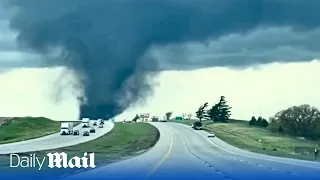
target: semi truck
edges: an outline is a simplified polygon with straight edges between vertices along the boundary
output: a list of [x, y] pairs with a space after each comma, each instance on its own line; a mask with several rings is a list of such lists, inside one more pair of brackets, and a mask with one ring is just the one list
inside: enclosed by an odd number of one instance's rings
[[69, 135], [73, 134], [73, 123], [71, 122], [64, 122], [66, 123], [61, 123], [61, 127], [60, 134], [63, 135]]
[[85, 128], [90, 126], [90, 119], [88, 118], [82, 118], [82, 127]]

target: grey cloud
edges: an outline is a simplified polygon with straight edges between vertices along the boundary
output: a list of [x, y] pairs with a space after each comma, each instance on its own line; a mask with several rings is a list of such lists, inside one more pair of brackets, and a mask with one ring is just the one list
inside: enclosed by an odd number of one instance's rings
[[[275, 62], [291, 62], [310, 61], [317, 58], [320, 58], [320, 48], [317, 44], [320, 40], [320, 29], [315, 29], [308, 32], [296, 32], [287, 27], [288, 28], [277, 28], [259, 29], [248, 34], [233, 34], [215, 39], [211, 39], [206, 44], [202, 43], [191, 43], [177, 44], [154, 48], [149, 53], [157, 59], [161, 65], [162, 69], [193, 69], [216, 66], [233, 67], [241, 66], [242, 67], [246, 67], [259, 64], [263, 64]], [[180, 51], [183, 57], [175, 54]]]

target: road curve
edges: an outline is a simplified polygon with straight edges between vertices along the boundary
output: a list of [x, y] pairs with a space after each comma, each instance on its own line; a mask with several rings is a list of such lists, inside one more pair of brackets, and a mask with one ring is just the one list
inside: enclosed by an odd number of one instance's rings
[[89, 131], [89, 128], [83, 128], [82, 129], [81, 124], [73, 128], [76, 130], [79, 130], [80, 134], [79, 136], [71, 136], [73, 135], [67, 136], [62, 136], [58, 133], [38, 138], [25, 141], [6, 144], [4, 144], [0, 145], [0, 154], [8, 154], [17, 153], [32, 152], [44, 150], [54, 149], [64, 147], [75, 145], [89, 141], [98, 138], [112, 130], [114, 126], [114, 123], [109, 121], [105, 121], [104, 128], [98, 128], [98, 126], [94, 126], [96, 130], [96, 133], [90, 133], [90, 136], [82, 136], [82, 134], [85, 130]]
[[271, 179], [275, 180], [284, 178], [302, 180], [320, 179], [320, 163], [273, 157], [262, 155], [244, 151], [231, 146], [216, 138], [206, 138], [207, 133], [203, 131], [194, 131], [189, 126], [173, 123], [151, 123], [159, 129], [161, 135], [157, 144], [149, 151], [137, 157], [90, 170], [59, 179], [69, 180], [74, 179], [104, 179], [107, 177], [110, 179], [134, 179], [138, 180], [176, 178], [210, 180], [214, 179], [223, 180], [242, 180]]

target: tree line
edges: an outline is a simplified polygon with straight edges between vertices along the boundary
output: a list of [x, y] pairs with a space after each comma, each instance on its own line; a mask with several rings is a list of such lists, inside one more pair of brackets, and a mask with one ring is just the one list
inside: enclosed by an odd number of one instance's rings
[[261, 117], [257, 119], [253, 116], [249, 122], [249, 125], [253, 126], [257, 126], [264, 127], [275, 133], [287, 134], [293, 136], [300, 137], [304, 137], [312, 139], [316, 139], [320, 138], [320, 112], [318, 108], [311, 106], [307, 104], [297, 106], [293, 106], [281, 111], [277, 112], [274, 116], [269, 118], [269, 121]]
[[318, 108], [311, 106], [307, 104], [302, 104], [304, 105], [297, 106], [293, 106], [279, 112], [269, 119], [269, 123], [268, 130], [269, 128], [272, 132], [283, 133], [288, 134], [293, 136], [302, 137], [312, 138], [313, 139], [320, 138], [320, 112]]
[[196, 112], [195, 111], [196, 116], [200, 121], [200, 122], [205, 119], [207, 120], [211, 120], [215, 122], [222, 122], [227, 123], [231, 115], [231, 108], [227, 103], [225, 96], [221, 96], [219, 102], [218, 102], [213, 105], [208, 109], [207, 108], [209, 107], [209, 103], [207, 102], [200, 106]]
[[257, 120], [254, 115], [249, 122], [249, 125], [254, 126], [268, 127], [269, 123], [268, 121], [260, 116], [260, 118], [259, 116]]
[[[277, 113], [272, 117], [271, 116], [268, 120], [262, 117], [257, 117], [253, 116], [248, 123], [251, 126], [266, 128], [273, 132], [278, 133], [286, 134], [298, 137], [304, 137], [314, 139], [320, 138], [320, 111], [318, 108], [311, 106], [307, 104], [302, 104], [302, 105], [290, 107]], [[231, 107], [227, 103], [225, 96], [221, 96], [219, 101], [210, 107], [208, 102], [201, 105], [195, 113], [200, 122], [203, 120], [211, 120], [215, 122], [220, 122], [227, 123], [231, 115]]]
[[[304, 137], [314, 139], [320, 138], [320, 110], [313, 106], [307, 104], [303, 104], [298, 106], [293, 106], [281, 111], [277, 112], [274, 116], [269, 118], [268, 120], [262, 117], [257, 118], [253, 115], [249, 122], [247, 123], [251, 126], [266, 128], [273, 132], [278, 133], [286, 134], [298, 137]], [[199, 107], [195, 114], [199, 121], [206, 120], [211, 120], [215, 122], [220, 122], [227, 123], [231, 115], [231, 107], [227, 103], [225, 96], [221, 96], [219, 101], [210, 107], [208, 101]], [[168, 121], [173, 113], [168, 111], [165, 115]], [[185, 114], [184, 117], [188, 117], [189, 120], [193, 116]], [[139, 116], [137, 114], [133, 121], [137, 120]]]

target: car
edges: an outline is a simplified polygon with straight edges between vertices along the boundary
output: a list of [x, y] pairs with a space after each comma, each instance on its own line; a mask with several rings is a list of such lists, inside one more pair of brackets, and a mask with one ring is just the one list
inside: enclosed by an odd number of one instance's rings
[[95, 129], [93, 128], [91, 128], [90, 131], [90, 133], [95, 133]]
[[79, 131], [77, 130], [76, 129], [73, 133], [73, 135], [79, 135]]
[[208, 135], [208, 137], [215, 137], [215, 134], [212, 132], [211, 131]]
[[195, 130], [202, 130], [202, 123], [198, 121], [196, 123], [195, 121], [191, 127]]
[[95, 122], [94, 121], [93, 126], [97, 126], [97, 122]]
[[104, 121], [102, 120], [101, 119], [100, 124], [104, 124]]
[[89, 136], [89, 132], [88, 131], [84, 131], [83, 136]]
[[88, 125], [87, 124], [83, 124], [82, 127], [83, 128], [88, 128]]
[[99, 128], [103, 128], [103, 124], [101, 124], [100, 123]]

